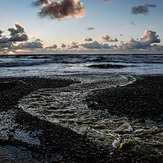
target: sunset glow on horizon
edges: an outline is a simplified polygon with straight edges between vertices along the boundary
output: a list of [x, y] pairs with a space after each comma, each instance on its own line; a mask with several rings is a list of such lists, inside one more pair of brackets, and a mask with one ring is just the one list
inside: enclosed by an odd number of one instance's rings
[[53, 54], [74, 53], [72, 54], [95, 53], [101, 54], [106, 53], [154, 53], [163, 54], [163, 23], [160, 19], [163, 14], [163, 1], [157, 0], [142, 0], [134, 1], [128, 0], [124, 1], [116, 0], [58, 0], [59, 1], [51, 0], [9, 0], [5, 1], [2, 1], [0, 7], [1, 11], [0, 22], [0, 54]]

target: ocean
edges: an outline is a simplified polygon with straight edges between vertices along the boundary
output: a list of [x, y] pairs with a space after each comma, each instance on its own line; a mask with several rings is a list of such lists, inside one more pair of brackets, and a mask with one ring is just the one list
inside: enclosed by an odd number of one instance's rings
[[[129, 54], [125, 55], [120, 54], [114, 55], [116, 54], [96, 54], [98, 55], [93, 54], [87, 55], [88, 54], [81, 55], [77, 54], [53, 55], [48, 54], [44, 55], [9, 55], [5, 56], [1, 55], [0, 58], [0, 77], [13, 77], [36, 76], [59, 75], [85, 74], [98, 73], [122, 73], [143, 74], [162, 74], [163, 68], [163, 55], [159, 55], [145, 54], [144, 55], [138, 54], [133, 55]], [[121, 68], [116, 67], [112, 68], [107, 67], [107, 65], [121, 65]], [[106, 65], [101, 67], [99, 66], [105, 64]]]
[[111, 55], [102, 54], [94, 55], [82, 55], [67, 54], [63, 55], [20, 55], [0, 56], [0, 77], [20, 77], [35, 76], [49, 78], [59, 78], [80, 81], [67, 87], [54, 89], [41, 89], [30, 94], [19, 100], [19, 107], [30, 114], [39, 118], [70, 129], [80, 134], [88, 135], [87, 138], [101, 146], [118, 149], [122, 148], [126, 144], [131, 144], [135, 150], [138, 150], [142, 152], [151, 153], [154, 155], [163, 156], [162, 149], [160, 151], [160, 146], [163, 145], [162, 129], [159, 128], [156, 123], [149, 120], [144, 123], [140, 123], [135, 120], [131, 120], [126, 117], [111, 116], [107, 110], [92, 110], [87, 106], [86, 97], [95, 90], [103, 89], [120, 86], [124, 86], [135, 82], [137, 75], [162, 75], [163, 71], [163, 55], [151, 54], [141, 55], [135, 54], [121, 55], [123, 54]]

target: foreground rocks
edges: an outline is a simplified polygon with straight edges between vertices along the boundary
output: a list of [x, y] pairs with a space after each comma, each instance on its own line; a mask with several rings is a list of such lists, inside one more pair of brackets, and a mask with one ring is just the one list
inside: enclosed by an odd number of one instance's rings
[[[67, 86], [73, 83], [73, 81], [64, 80], [56, 79], [48, 79], [31, 77], [29, 78], [6, 78], [0, 79], [0, 114], [4, 111], [13, 110], [15, 111], [15, 115], [13, 115], [15, 123], [19, 125], [16, 128], [12, 129], [8, 135], [8, 139], [0, 139], [0, 157], [2, 162], [83, 162], [93, 163], [96, 162], [144, 162], [162, 162], [161, 158], [156, 158], [152, 156], [146, 156], [138, 151], [134, 151], [130, 148], [118, 149], [115, 150], [107, 148], [99, 147], [95, 144], [88, 140], [86, 136], [78, 134], [68, 129], [51, 123], [46, 121], [41, 120], [23, 111], [17, 107], [18, 100], [32, 91], [36, 90], [40, 88], [54, 88]], [[125, 112], [122, 111], [121, 106], [126, 105], [131, 99], [127, 97], [133, 98], [134, 105], [138, 105], [133, 97], [136, 92], [136, 98], [140, 95], [144, 95], [145, 92], [153, 97], [151, 99], [160, 99], [158, 106], [162, 104], [161, 92], [162, 88], [157, 86], [162, 82], [162, 78], [156, 77], [158, 78], [148, 77], [145, 78], [140, 78], [135, 84], [128, 86], [124, 87], [115, 89], [99, 91], [94, 92], [95, 95], [88, 97], [87, 101], [92, 109], [102, 109], [107, 106], [109, 108], [109, 103], [118, 108], [116, 109], [109, 109], [110, 113], [114, 114], [123, 115], [127, 115], [134, 118], [135, 114], [139, 119], [151, 118], [155, 119], [157, 117], [161, 118], [160, 116], [161, 110], [160, 106], [160, 113], [153, 117], [153, 109], [147, 107], [149, 112], [142, 114], [137, 111], [136, 106], [131, 108], [126, 108]], [[20, 134], [18, 138], [15, 136], [15, 132], [18, 130], [22, 131], [22, 136], [20, 131]], [[23, 133], [27, 134], [27, 139], [25, 140], [20, 137], [24, 136]], [[97, 101], [99, 105], [98, 107], [94, 105], [94, 101]], [[143, 104], [142, 98], [138, 98], [139, 102]], [[32, 144], [28, 137], [32, 138], [34, 140]], [[154, 88], [151, 91], [151, 86], [155, 84]], [[113, 98], [109, 101], [108, 95]], [[126, 97], [125, 100], [127, 101], [123, 101], [124, 97]], [[116, 102], [119, 98], [121, 101]], [[132, 109], [133, 114], [130, 113]], [[146, 83], [150, 82], [151, 85]], [[144, 87], [145, 84], [148, 87]], [[152, 106], [149, 103], [148, 106]], [[91, 100], [91, 104], [89, 103]]]
[[109, 89], [94, 91], [93, 96], [88, 96], [87, 98], [88, 106], [92, 109], [98, 109], [102, 110], [107, 109], [110, 114], [114, 115], [123, 116], [127, 116], [130, 118], [137, 119], [141, 122], [144, 122], [146, 118], [147, 119], [154, 120], [154, 121], [163, 122], [163, 87], [162, 85], [163, 81], [163, 77], [161, 76], [146, 76], [142, 77], [139, 77], [135, 83], [122, 87], [113, 88]]

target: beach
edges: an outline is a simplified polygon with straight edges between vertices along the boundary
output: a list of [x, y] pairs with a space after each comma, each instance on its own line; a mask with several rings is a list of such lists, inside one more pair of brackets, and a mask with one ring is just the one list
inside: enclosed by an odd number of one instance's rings
[[[70, 80], [42, 78], [36, 77], [27, 77], [23, 78], [0, 78], [0, 85], [1, 90], [0, 95], [1, 103], [0, 113], [6, 115], [12, 113], [12, 122], [5, 120], [5, 122], [2, 120], [3, 116], [1, 118], [1, 125], [10, 125], [11, 130], [7, 131], [7, 132], [6, 137], [0, 139], [0, 157], [3, 162], [162, 162], [163, 157], [159, 156], [157, 157], [152, 155], [133, 150], [131, 146], [125, 146], [122, 148], [116, 149], [103, 147], [93, 142], [84, 135], [79, 134], [71, 130], [47, 121], [38, 119], [38, 118], [27, 113], [18, 107], [18, 102], [23, 96], [27, 95], [31, 92], [41, 88], [52, 88], [65, 87], [75, 82], [75, 81]], [[88, 108], [102, 110], [104, 107], [108, 109], [109, 114], [119, 116], [126, 116], [130, 119], [134, 119], [140, 123], [144, 123], [150, 120], [155, 122], [159, 128], [163, 127], [162, 121], [163, 115], [163, 111], [162, 107], [163, 101], [162, 91], [163, 89], [162, 85], [163, 79], [162, 75], [156, 76], [136, 76], [137, 79], [135, 83], [121, 87], [112, 88], [100, 90], [96, 90], [87, 97]], [[1, 133], [6, 131], [4, 131], [6, 128], [1, 127]], [[16, 136], [19, 130], [19, 136]], [[18, 125], [14, 125], [15, 122]]]
[[163, 22], [159, 19], [163, 12], [163, 0], [151, 1], [140, 1], [128, 0], [124, 1], [120, 0], [98, 0], [93, 1], [75, 0], [15, 0], [7, 1], [2, 0], [0, 7], [1, 11], [0, 20], [0, 163], [163, 163], [163, 29]]

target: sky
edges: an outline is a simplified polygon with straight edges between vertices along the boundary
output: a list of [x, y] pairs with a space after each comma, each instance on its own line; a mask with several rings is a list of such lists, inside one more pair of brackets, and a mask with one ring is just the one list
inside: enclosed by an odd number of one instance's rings
[[159, 53], [163, 54], [163, 23], [162, 19], [163, 13], [163, 0], [0, 0], [1, 4], [0, 5], [0, 54], [43, 54], [78, 53], [112, 53], [110, 54], [119, 53], [125, 54], [128, 53]]

